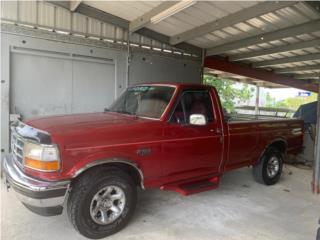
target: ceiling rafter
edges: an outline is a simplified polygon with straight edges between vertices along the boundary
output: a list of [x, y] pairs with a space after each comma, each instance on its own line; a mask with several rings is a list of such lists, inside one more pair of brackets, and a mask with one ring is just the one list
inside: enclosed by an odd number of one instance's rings
[[261, 50], [238, 54], [230, 56], [229, 59], [232, 61], [236, 61], [248, 59], [273, 54], [287, 52], [297, 50], [314, 47], [315, 46], [320, 46], [320, 39], [313, 39], [315, 40], [306, 41], [284, 45], [283, 46], [273, 47]]
[[311, 54], [308, 54], [291, 57], [286, 57], [278, 59], [269, 60], [253, 63], [252, 66], [256, 68], [261, 67], [265, 67], [283, 64], [298, 62], [303, 62], [308, 61], [319, 60], [320, 58], [320, 53], [315, 53]]
[[320, 20], [312, 21], [289, 27], [280, 29], [275, 31], [268, 32], [263, 34], [257, 34], [257, 35], [227, 43], [210, 48], [206, 51], [208, 56], [213, 55], [218, 55], [229, 51], [246, 47], [259, 44], [281, 39], [289, 37], [293, 37], [301, 34], [314, 32], [319, 30]]
[[317, 79], [320, 78], [320, 73], [310, 73], [308, 74], [296, 74], [293, 76], [297, 79], [315, 79], [313, 78]]
[[173, 36], [170, 39], [170, 44], [174, 45], [179, 43], [185, 41], [219, 30], [253, 18], [287, 7], [291, 6], [297, 3], [293, 1], [282, 1], [278, 2], [270, 1], [259, 3], [251, 7], [246, 8], [237, 12], [226, 16], [220, 19], [207, 23], [184, 32]]
[[161, 3], [157, 6], [152, 9], [141, 16], [138, 17], [134, 20], [129, 23], [129, 32], [134, 32], [154, 22], [155, 23], [175, 14], [192, 5], [197, 2], [190, 0], [186, 1], [182, 1], [180, 2], [174, 1], [165, 1]]
[[70, 6], [70, 10], [74, 12], [75, 10], [76, 12], [76, 10], [79, 6], [81, 4], [82, 0], [77, 0], [79, 1], [71, 1], [69, 2]]
[[320, 71], [320, 64], [315, 64], [317, 65], [311, 65], [296, 67], [281, 68], [277, 69], [274, 70], [275, 73], [283, 74], [284, 73], [290, 73], [306, 71], [313, 71], [317, 70]]

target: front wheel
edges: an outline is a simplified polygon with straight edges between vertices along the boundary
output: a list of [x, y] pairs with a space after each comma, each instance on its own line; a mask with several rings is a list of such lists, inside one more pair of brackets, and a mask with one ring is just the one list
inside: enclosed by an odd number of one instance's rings
[[76, 230], [86, 237], [93, 239], [97, 239], [105, 237], [115, 233], [122, 229], [129, 221], [133, 213], [136, 206], [137, 196], [136, 187], [134, 182], [128, 174], [117, 168], [107, 168], [106, 167], [95, 169], [90, 171], [76, 181], [74, 183], [69, 197], [67, 209], [69, 218]]
[[257, 164], [253, 166], [253, 175], [256, 181], [263, 184], [268, 185], [272, 185], [278, 182], [280, 178], [282, 172], [283, 160], [283, 154], [277, 149], [273, 147], [269, 147], [264, 154], [260, 160]]

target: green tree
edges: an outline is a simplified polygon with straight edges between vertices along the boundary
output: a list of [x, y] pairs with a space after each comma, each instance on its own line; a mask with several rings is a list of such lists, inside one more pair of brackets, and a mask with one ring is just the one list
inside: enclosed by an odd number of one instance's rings
[[272, 97], [269, 92], [268, 92], [266, 96], [266, 107], [287, 108], [285, 109], [297, 110], [299, 107], [301, 105], [312, 102], [317, 100], [317, 94], [313, 93], [312, 93], [310, 97], [299, 97], [301, 96], [291, 97], [280, 101], [276, 101], [275, 98]]
[[221, 100], [222, 104], [222, 105], [228, 112], [232, 112], [234, 109], [236, 103], [239, 103], [244, 102], [250, 100], [250, 99], [253, 95], [254, 88], [252, 86], [251, 88], [249, 84], [244, 84], [243, 83], [241, 87], [235, 87], [236, 82], [226, 79], [222, 79], [209, 75], [204, 75], [204, 79], [203, 80], [204, 84], [210, 85], [215, 87], [217, 90]]
[[301, 105], [312, 102], [317, 100], [317, 95], [318, 94], [312, 93], [310, 97], [301, 97], [299, 96], [295, 97], [291, 97], [278, 102], [276, 102], [275, 106], [278, 107], [289, 108], [287, 109], [297, 110], [299, 107]]
[[265, 106], [268, 107], [275, 107], [276, 103], [276, 99], [275, 98], [271, 96], [269, 92], [267, 92], [266, 97], [266, 101]]

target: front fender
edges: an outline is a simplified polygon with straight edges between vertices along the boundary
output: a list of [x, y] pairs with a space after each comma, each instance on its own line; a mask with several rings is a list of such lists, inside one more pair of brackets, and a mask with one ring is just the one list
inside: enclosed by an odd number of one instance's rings
[[68, 174], [71, 178], [75, 178], [79, 176], [80, 174], [93, 167], [100, 165], [111, 163], [121, 163], [126, 164], [136, 169], [140, 176], [142, 188], [144, 185], [144, 177], [143, 172], [138, 163], [127, 156], [124, 155], [119, 153], [113, 152], [99, 152], [90, 155], [84, 159], [79, 161], [79, 162], [72, 167], [68, 173]]

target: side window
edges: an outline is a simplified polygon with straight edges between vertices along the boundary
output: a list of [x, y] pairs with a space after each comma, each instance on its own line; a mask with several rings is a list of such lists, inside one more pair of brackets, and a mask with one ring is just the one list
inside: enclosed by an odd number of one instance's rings
[[190, 115], [195, 114], [200, 114], [204, 115], [207, 121], [208, 122], [212, 122], [214, 119], [212, 103], [210, 95], [207, 91], [187, 91], [182, 94], [182, 95], [172, 115], [170, 122], [174, 122], [184, 124], [189, 124], [189, 119]]

